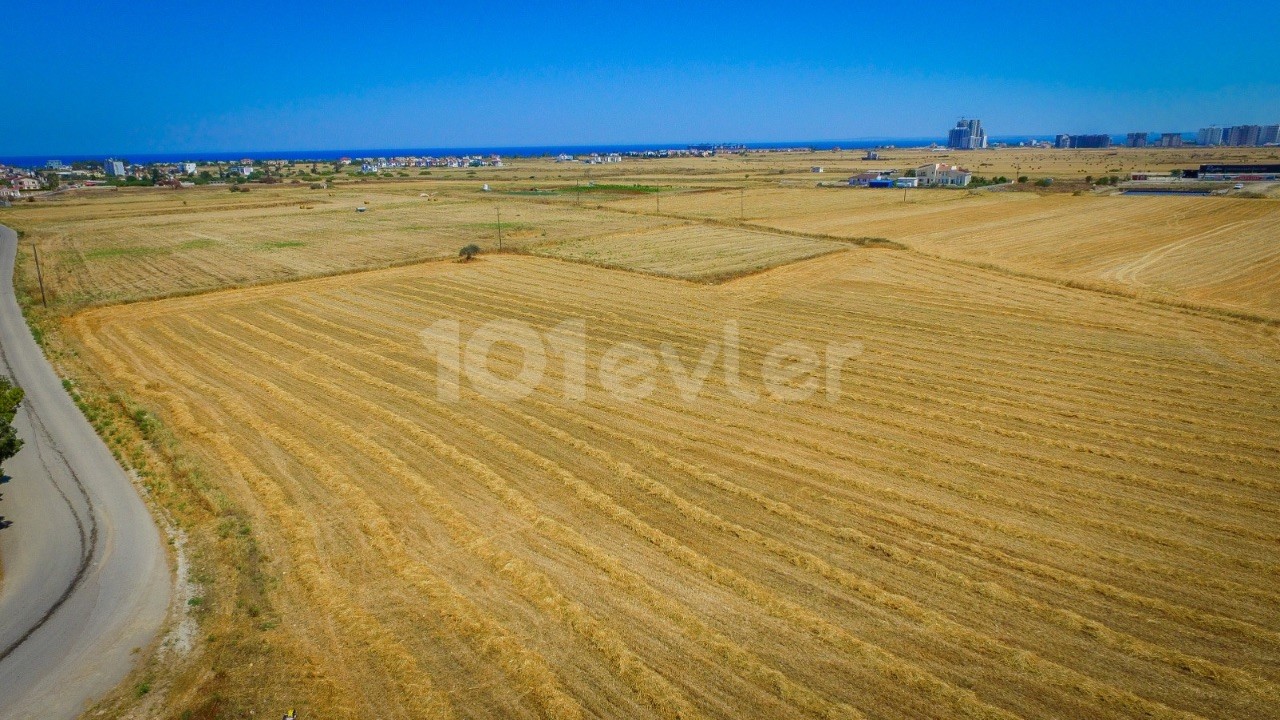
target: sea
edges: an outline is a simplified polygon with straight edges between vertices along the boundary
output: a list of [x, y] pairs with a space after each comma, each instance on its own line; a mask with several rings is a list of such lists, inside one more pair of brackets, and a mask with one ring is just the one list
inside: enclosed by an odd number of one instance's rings
[[[134, 164], [189, 162], [232, 162], [247, 158], [256, 160], [331, 161], [342, 157], [365, 158], [412, 156], [420, 157], [485, 156], [494, 154], [504, 157], [554, 157], [561, 154], [586, 155], [593, 153], [642, 153], [647, 151], [682, 150], [690, 147], [711, 145], [743, 147], [749, 150], [778, 150], [805, 148], [814, 150], [849, 149], [866, 149], [886, 147], [926, 147], [932, 144], [945, 145], [945, 138], [933, 137], [899, 138], [875, 137], [839, 140], [771, 142], [713, 143], [704, 142], [672, 143], [516, 146], [432, 147], [243, 151], [134, 153], [122, 152], [87, 154], [51, 154], [14, 156], [0, 155], [0, 164], [16, 167], [41, 168], [54, 159], [66, 164], [79, 161], [101, 161], [110, 157]], [[990, 142], [1005, 142], [1015, 145], [1020, 142], [1052, 140], [1052, 136], [1024, 136], [991, 137]]]

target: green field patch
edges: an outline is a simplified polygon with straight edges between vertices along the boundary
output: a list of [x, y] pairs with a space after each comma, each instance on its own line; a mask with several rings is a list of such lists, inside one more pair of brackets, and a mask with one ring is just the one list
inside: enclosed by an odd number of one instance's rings
[[300, 241], [269, 241], [267, 242], [257, 243], [254, 247], [259, 250], [271, 250], [295, 248], [305, 247], [307, 243]]
[[525, 190], [505, 190], [498, 193], [503, 195], [524, 196], [557, 196], [586, 193], [625, 195], [651, 194], [672, 190], [659, 186], [632, 184], [589, 184], [585, 185], [567, 186], [555, 188], [533, 188]]
[[504, 222], [500, 223], [496, 222], [472, 223], [467, 223], [462, 226], [469, 229], [495, 231], [500, 227], [503, 232], [531, 232], [537, 229], [534, 225], [517, 222]]
[[[578, 187], [573, 189], [574, 192], [600, 193], [623, 194], [649, 194], [662, 192], [665, 189], [659, 186], [614, 184], [596, 184]], [[566, 193], [570, 190], [566, 188]]]
[[86, 260], [108, 259], [126, 257], [138, 257], [163, 255], [173, 252], [172, 248], [149, 246], [130, 246], [126, 247], [106, 247], [90, 249], [83, 254]]

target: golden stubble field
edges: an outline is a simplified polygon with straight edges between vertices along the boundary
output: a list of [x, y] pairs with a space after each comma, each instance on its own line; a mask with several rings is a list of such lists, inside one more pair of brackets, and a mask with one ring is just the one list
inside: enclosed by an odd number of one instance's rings
[[[813, 186], [758, 173], [746, 178], [716, 169], [736, 157], [625, 163], [594, 173], [609, 191], [580, 193], [564, 178], [565, 166], [543, 160], [476, 179], [459, 176], [341, 184], [328, 191], [281, 185], [239, 194], [220, 189], [87, 192], [58, 202], [25, 204], [6, 210], [0, 219], [26, 232], [20, 256], [22, 290], [33, 297], [39, 293], [32, 247], [39, 249], [47, 298], [55, 309], [68, 312], [89, 305], [171, 296], [451, 257], [468, 242], [495, 251], [500, 213], [504, 248], [701, 281], [717, 281], [818, 254], [867, 238], [884, 238], [927, 253], [1155, 299], [1196, 304], [1271, 318], [1280, 317], [1280, 289], [1272, 280], [1280, 270], [1280, 200], [1212, 197], [1141, 197], [1099, 194], [926, 190], [904, 192]], [[1088, 152], [1065, 154], [1060, 163], [1086, 163]], [[707, 162], [702, 175], [691, 174], [698, 161]], [[491, 182], [494, 193], [481, 192], [481, 179]], [[647, 191], [626, 192], [633, 184]]]
[[[219, 681], [220, 707], [265, 711], [284, 703], [324, 717], [1224, 717], [1263, 717], [1280, 698], [1280, 595], [1276, 589], [1280, 385], [1274, 328], [1017, 278], [903, 251], [855, 248], [713, 287], [531, 257], [495, 256], [88, 311], [68, 319], [66, 331], [93, 372], [152, 409], [211, 469], [209, 480], [244, 509], [262, 552], [271, 618], [254, 637], [279, 660], [247, 669], [216, 638], [200, 651]], [[587, 391], [580, 400], [563, 389], [575, 372], [552, 351], [541, 385], [523, 400], [494, 400], [464, 381], [458, 400], [440, 397], [436, 346], [425, 346], [420, 332], [441, 320], [457, 320], [463, 342], [487, 321], [515, 321], [547, 333], [566, 320], [582, 320]], [[615, 344], [670, 349], [691, 374], [731, 320], [740, 333], [740, 385], [716, 367], [688, 398], [660, 365], [649, 396], [625, 402], [595, 381]], [[763, 392], [763, 354], [784, 341], [863, 348], [844, 363], [840, 393], [781, 401]], [[513, 377], [520, 354], [500, 349], [485, 366], [500, 378]]]
[[[731, 190], [674, 195], [663, 200], [663, 213], [684, 218], [739, 223], [749, 227], [835, 238], [882, 237], [928, 253], [1061, 280], [1076, 281], [1161, 299], [1186, 301], [1278, 318], [1280, 309], [1280, 200], [1213, 197], [1164, 197], [1055, 193], [862, 190], [857, 189], [774, 187], [741, 192]], [[621, 199], [610, 205], [635, 212], [647, 209], [644, 199]]]
[[[5, 209], [0, 220], [25, 231], [18, 280], [29, 304], [40, 302], [31, 246], [38, 247], [51, 310], [32, 309], [46, 346], [92, 419], [186, 541], [198, 641], [186, 655], [162, 648], [102, 709], [109, 716], [241, 717], [299, 707], [307, 717], [1265, 717], [1280, 699], [1280, 595], [1277, 579], [1280, 376], [1277, 200], [976, 191], [877, 191], [819, 187], [852, 153], [626, 162], [608, 169], [518, 160], [505, 169], [309, 187], [91, 192]], [[462, 349], [488, 321], [518, 323], [551, 353], [536, 391], [512, 402], [488, 396], [485, 382], [440, 383], [437, 351], [420, 333], [456, 321]], [[802, 399], [776, 399], [765, 384], [778, 347], [817, 367], [776, 391], [814, 386]], [[1054, 172], [1079, 178], [1115, 157], [1090, 152], [1046, 154]], [[498, 381], [515, 376], [521, 354], [500, 341], [486, 365]], [[467, 241], [494, 249], [500, 209], [507, 253], [447, 263]], [[927, 162], [924, 151], [893, 151], [880, 165]], [[965, 157], [1036, 162], [1032, 152], [965, 153]], [[828, 392], [829, 351], [835, 347], [840, 387]], [[558, 354], [581, 340], [581, 366]]]
[[[185, 191], [153, 190], [132, 193], [95, 190], [71, 201], [16, 208], [13, 224], [27, 232], [26, 242], [38, 247], [50, 303], [67, 308], [181, 294], [453, 256], [465, 245], [476, 241], [496, 250], [500, 209], [472, 183], [468, 190], [411, 185], [342, 186], [332, 191], [290, 187], [257, 187], [243, 195], [218, 188]], [[549, 237], [565, 240], [630, 230], [659, 228], [671, 223], [659, 219], [606, 215], [570, 206], [518, 202], [509, 203], [502, 221], [504, 247], [512, 250]], [[38, 292], [33, 259], [26, 244], [27, 292]]]

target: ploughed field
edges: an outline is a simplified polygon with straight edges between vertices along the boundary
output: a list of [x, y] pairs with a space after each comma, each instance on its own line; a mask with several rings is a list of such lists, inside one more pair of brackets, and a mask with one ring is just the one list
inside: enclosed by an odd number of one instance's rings
[[[278, 620], [260, 634], [291, 666], [218, 668], [234, 691], [279, 702], [284, 695], [321, 717], [515, 717], [1264, 718], [1280, 703], [1280, 520], [1280, 354], [1273, 327], [1023, 278], [911, 252], [853, 248], [712, 286], [531, 256], [493, 256], [82, 311], [63, 328], [89, 368], [155, 412], [210, 469], [209, 480], [251, 516]], [[470, 353], [475, 331], [498, 319], [547, 349], [541, 381], [526, 398], [497, 399], [494, 387], [530, 365], [511, 343], [496, 343], [481, 371], [450, 382], [449, 321]], [[787, 342], [793, 371], [809, 347], [814, 370], [779, 384], [769, 351]], [[578, 366], [564, 356], [582, 340], [585, 393], [577, 395]], [[740, 373], [727, 371], [735, 331]]]

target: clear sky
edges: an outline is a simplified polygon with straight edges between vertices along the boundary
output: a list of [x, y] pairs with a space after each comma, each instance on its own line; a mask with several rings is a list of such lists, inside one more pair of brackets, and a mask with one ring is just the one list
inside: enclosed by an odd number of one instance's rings
[[617, 3], [451, 2], [388, 3], [207, 0], [200, 2], [23, 2], [4, 4], [5, 70], [0, 76], [0, 155], [736, 141], [769, 141], [942, 136], [960, 115], [979, 117], [992, 135], [1193, 130], [1205, 124], [1280, 123], [1280, 15], [1265, 3], [1169, 2], [1088, 3], [908, 2]]

